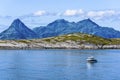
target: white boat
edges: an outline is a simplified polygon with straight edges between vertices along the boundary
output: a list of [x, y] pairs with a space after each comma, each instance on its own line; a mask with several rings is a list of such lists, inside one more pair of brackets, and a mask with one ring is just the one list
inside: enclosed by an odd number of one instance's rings
[[97, 61], [93, 56], [91, 56], [87, 58], [87, 62], [94, 63], [98, 62]]

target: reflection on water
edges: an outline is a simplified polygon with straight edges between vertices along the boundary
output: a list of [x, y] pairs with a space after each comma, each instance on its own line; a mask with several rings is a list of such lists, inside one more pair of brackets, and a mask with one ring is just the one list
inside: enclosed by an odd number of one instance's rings
[[[0, 53], [0, 80], [119, 80], [120, 78], [119, 73], [120, 75], [119, 67], [120, 69], [120, 50], [1, 50]], [[100, 61], [97, 63], [87, 63], [86, 58], [92, 55], [98, 59]]]
[[87, 67], [88, 69], [92, 69], [92, 66], [93, 68], [95, 63], [87, 63]]

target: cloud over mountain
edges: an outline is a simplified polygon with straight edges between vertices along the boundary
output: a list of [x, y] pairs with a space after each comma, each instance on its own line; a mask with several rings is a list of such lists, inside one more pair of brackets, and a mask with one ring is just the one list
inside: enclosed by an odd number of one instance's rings
[[46, 14], [47, 12], [43, 10], [41, 10], [34, 12], [33, 15], [36, 16], [41, 16]]
[[94, 10], [86, 11], [82, 9], [68, 9], [62, 12], [49, 12], [44, 10], [40, 10], [32, 13], [34, 14], [30, 15], [33, 17], [34, 16], [55, 16], [62, 17], [60, 16], [65, 17], [79, 17], [83, 19], [88, 18], [90, 18], [96, 20], [105, 20], [109, 18], [115, 20], [119, 20], [120, 19], [119, 14], [120, 16], [120, 11], [109, 9], [111, 10], [96, 10], [98, 11]]
[[65, 16], [78, 16], [79, 14], [79, 16], [85, 13], [84, 12], [82, 9], [77, 10], [73, 9], [69, 10], [71, 9], [69, 9], [67, 10], [62, 14]]
[[101, 11], [91, 11], [87, 12], [87, 15], [85, 16], [92, 18], [97, 19], [101, 19], [110, 18], [108, 17], [113, 18], [117, 16], [120, 15], [120, 11], [110, 10], [105, 10]]
[[120, 10], [106, 9], [108, 10], [92, 10], [76, 9], [66, 9], [63, 11], [50, 11], [46, 10], [42, 9], [44, 10], [39, 10], [34, 12], [23, 15], [17, 16], [9, 16], [11, 15], [4, 16], [0, 16], [0, 23], [1, 21], [0, 25], [5, 25], [9, 26], [12, 20], [16, 19], [14, 18], [19, 18], [23, 21], [26, 23], [24, 24], [26, 24], [32, 28], [37, 27], [35, 26], [44, 25], [42, 26], [46, 25], [54, 20], [59, 19], [65, 19], [71, 21], [76, 21], [76, 22], [80, 20], [89, 18], [93, 20], [94, 21], [95, 21], [99, 24], [107, 26], [112, 26], [116, 29], [119, 29], [120, 30], [119, 24], [120, 22]]
[[32, 13], [31, 16], [37, 17], [36, 16], [38, 17], [39, 16], [57, 16], [58, 13], [45, 11], [46, 10], [39, 10], [37, 11]]
[[35, 12], [31, 13], [27, 15], [20, 16], [19, 18], [29, 18], [27, 17], [31, 18], [29, 17], [34, 18], [43, 16], [47, 16], [51, 17], [49, 16], [54, 17], [63, 17], [61, 18], [66, 17], [78, 17], [82, 19], [90, 18], [96, 20], [105, 20], [109, 18], [112, 19], [116, 20], [120, 20], [120, 16], [119, 18], [120, 14], [120, 11], [118, 10], [119, 11], [115, 10], [99, 10], [95, 11], [97, 10], [86, 11], [82, 9], [68, 9], [62, 12], [52, 12], [43, 10], [39, 10]]

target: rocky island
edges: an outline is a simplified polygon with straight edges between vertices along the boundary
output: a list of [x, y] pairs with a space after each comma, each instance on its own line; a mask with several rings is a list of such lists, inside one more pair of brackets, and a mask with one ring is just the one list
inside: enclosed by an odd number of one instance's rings
[[39, 39], [34, 39], [24, 40], [26, 39], [18, 40], [0, 40], [0, 49], [120, 49], [120, 39], [108, 39], [99, 37], [92, 35], [77, 33], [73, 33], [75, 34], [70, 34], [54, 37]]

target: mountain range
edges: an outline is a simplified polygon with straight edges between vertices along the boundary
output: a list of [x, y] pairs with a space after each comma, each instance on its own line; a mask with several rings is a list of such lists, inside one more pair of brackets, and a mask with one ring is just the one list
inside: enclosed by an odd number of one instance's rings
[[38, 27], [33, 29], [34, 31], [35, 32], [39, 34], [39, 37], [43, 38], [57, 36], [65, 34], [74, 33], [83, 33], [90, 34], [98, 36], [105, 38], [120, 38], [120, 31], [114, 30], [113, 28], [103, 27], [102, 27], [98, 25], [94, 22], [92, 20], [88, 19], [83, 20], [76, 23], [74, 22], [69, 22], [63, 19], [58, 19], [60, 20], [57, 20], [51, 23], [46, 26], [42, 27]]
[[55, 22], [50, 23], [46, 26], [43, 26], [37, 27], [32, 30], [27, 27], [20, 19], [15, 19], [12, 23], [9, 28], [4, 31], [0, 33], [0, 39], [4, 40], [19, 39], [29, 39], [44, 38], [57, 36], [66, 34], [75, 33], [81, 33], [90, 34], [105, 38], [120, 38], [120, 31], [114, 30], [116, 29], [106, 27], [102, 27], [97, 24], [91, 20], [90, 19], [86, 19], [75, 23], [76, 22], [69, 22], [63, 19], [59, 19], [54, 21]]

